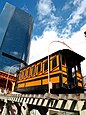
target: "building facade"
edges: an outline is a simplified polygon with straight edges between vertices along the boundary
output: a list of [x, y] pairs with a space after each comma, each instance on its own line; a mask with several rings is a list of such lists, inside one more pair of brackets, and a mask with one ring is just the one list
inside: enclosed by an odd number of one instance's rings
[[[5, 93], [6, 89], [9, 89], [7, 90], [9, 93], [13, 93], [11, 92], [13, 91], [16, 79], [16, 78], [13, 74], [9, 74], [6, 72], [4, 72], [0, 70], [0, 94], [3, 93]], [[8, 78], [8, 80], [6, 79]], [[10, 77], [8, 77], [8, 76], [9, 76]]]
[[[19, 60], [23, 60], [26, 64], [27, 62], [28, 64], [29, 54], [31, 39], [31, 35], [33, 24], [33, 19], [31, 15], [20, 9], [8, 3], [6, 3], [0, 16], [0, 70], [8, 72], [10, 67], [14, 65], [16, 65], [22, 62], [19, 62], [21, 61], [15, 60], [18, 58]], [[3, 54], [7, 54], [11, 56], [16, 58], [16, 59], [10, 58], [8, 57], [10, 56], [2, 55]]]

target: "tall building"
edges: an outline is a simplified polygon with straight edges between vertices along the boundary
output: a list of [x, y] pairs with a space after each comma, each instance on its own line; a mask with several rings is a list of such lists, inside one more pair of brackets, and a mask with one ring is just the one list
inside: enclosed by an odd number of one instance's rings
[[[24, 60], [22, 61], [28, 63], [29, 55], [30, 45], [31, 39], [31, 35], [33, 24], [33, 19], [31, 15], [20, 9], [8, 3], [6, 3], [0, 16], [0, 70], [8, 72], [9, 71], [9, 67], [14, 66], [12, 65], [16, 65], [22, 62], [20, 60]], [[12, 57], [10, 58], [9, 59], [9, 54]], [[8, 54], [6, 55], [1, 55], [3, 54]], [[14, 57], [16, 58], [11, 58]], [[16, 60], [17, 58], [18, 60]]]

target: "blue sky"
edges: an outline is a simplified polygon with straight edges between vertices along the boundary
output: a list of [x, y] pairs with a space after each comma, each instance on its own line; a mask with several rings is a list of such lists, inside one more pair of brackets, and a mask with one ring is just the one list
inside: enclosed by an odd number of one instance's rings
[[[30, 57], [30, 62], [36, 61], [37, 60], [47, 55], [47, 51], [49, 43], [54, 40], [58, 40], [63, 41], [69, 45], [74, 51], [86, 57], [86, 53], [85, 49], [86, 43], [86, 39], [84, 35], [84, 31], [86, 31], [86, 0], [0, 0], [0, 12], [1, 12], [6, 2], [8, 2], [21, 9], [31, 14], [33, 18], [34, 22], [32, 34], [32, 38], [33, 38], [31, 42]], [[55, 50], [62, 48], [68, 48], [65, 46], [61, 46], [63, 45], [58, 43], [51, 45], [52, 49], [50, 51], [52, 50], [52, 52]], [[86, 66], [86, 59], [83, 67], [84, 69]]]
[[58, 34], [57, 36], [62, 38], [63, 37], [69, 38], [74, 33], [72, 32], [77, 32], [82, 26], [86, 24], [86, 0], [0, 0], [0, 11], [1, 13], [3, 6], [4, 8], [5, 3], [8, 2], [16, 6], [17, 7], [22, 9], [29, 13], [33, 16], [34, 22], [33, 35], [34, 37], [42, 35], [44, 31], [49, 30], [54, 30], [58, 32], [57, 34]]

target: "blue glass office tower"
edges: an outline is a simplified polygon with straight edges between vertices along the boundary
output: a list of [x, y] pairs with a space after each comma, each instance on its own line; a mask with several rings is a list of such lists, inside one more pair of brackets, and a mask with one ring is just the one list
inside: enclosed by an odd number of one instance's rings
[[22, 63], [20, 62], [12, 59], [2, 55], [3, 53], [3, 52], [10, 55], [15, 57], [19, 59], [21, 59], [25, 62], [28, 63], [29, 55], [30, 45], [31, 39], [31, 35], [33, 24], [33, 20], [31, 15], [20, 9], [8, 3], [6, 3], [0, 16], [0, 70], [9, 72], [9, 67], [19, 63]]

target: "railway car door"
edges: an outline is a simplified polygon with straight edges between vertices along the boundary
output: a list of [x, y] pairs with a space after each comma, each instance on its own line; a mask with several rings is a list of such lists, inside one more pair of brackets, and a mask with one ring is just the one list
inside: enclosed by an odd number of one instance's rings
[[77, 64], [79, 65], [67, 66], [67, 72], [68, 76], [67, 74], [68, 80], [68, 88], [70, 89], [75, 93], [77, 93], [82, 92], [83, 88], [82, 83], [82, 79], [81, 70], [80, 63]]
[[[81, 67], [80, 63], [85, 59], [84, 57], [78, 54], [73, 51], [67, 49], [63, 49], [61, 52], [62, 60], [60, 56], [60, 60], [63, 61], [59, 63], [61, 63], [61, 67], [62, 77], [63, 78], [63, 74], [65, 69], [66, 71], [64, 72], [68, 74], [66, 75], [65, 73], [65, 78], [67, 75], [67, 83], [66, 81], [67, 85], [66, 84], [68, 91], [68, 93], [82, 93], [83, 91], [83, 83], [82, 78], [83, 80], [81, 72]], [[64, 86], [64, 82], [65, 83], [63, 79], [62, 83], [63, 87]], [[63, 68], [66, 67], [66, 69]]]
[[75, 68], [73, 67], [69, 67], [71, 66], [67, 67], [67, 72], [68, 84], [68, 88], [71, 89], [75, 87], [75, 76], [76, 72], [75, 74]]

